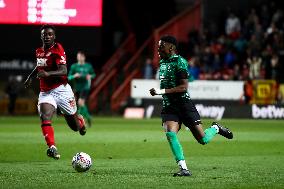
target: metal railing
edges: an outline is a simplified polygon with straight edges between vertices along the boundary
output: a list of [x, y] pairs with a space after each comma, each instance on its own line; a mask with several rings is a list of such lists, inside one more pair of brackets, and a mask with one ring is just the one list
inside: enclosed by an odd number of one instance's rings
[[152, 57], [155, 67], [158, 67], [158, 58], [157, 45], [161, 35], [170, 34], [176, 36], [177, 40], [180, 41], [187, 42], [188, 34], [192, 29], [199, 30], [201, 27], [201, 4], [199, 0], [195, 5], [187, 9], [183, 12], [175, 17], [165, 24], [155, 30], [152, 35], [148, 38], [125, 65], [123, 68], [124, 75], [125, 74], [129, 73], [128, 77], [124, 81], [119, 87], [116, 92], [112, 95], [111, 100], [111, 107], [112, 111], [117, 111], [121, 105], [125, 104], [130, 95], [130, 83], [132, 79], [137, 78], [142, 75], [141, 72], [144, 63], [143, 60], [144, 57]]

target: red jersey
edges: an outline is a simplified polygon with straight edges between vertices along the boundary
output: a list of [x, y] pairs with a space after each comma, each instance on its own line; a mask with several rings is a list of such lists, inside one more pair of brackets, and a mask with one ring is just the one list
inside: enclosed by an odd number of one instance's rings
[[[36, 51], [37, 67], [37, 71], [43, 70], [48, 72], [49, 71], [54, 71], [58, 69], [58, 65], [65, 64], [66, 64], [66, 56], [63, 48], [61, 44], [57, 43], [56, 42], [53, 46], [45, 50], [44, 49], [43, 47], [37, 49]], [[40, 91], [46, 92], [59, 86], [62, 84], [66, 84], [67, 82], [67, 75], [63, 75], [65, 76], [48, 77], [44, 78], [40, 78]]]

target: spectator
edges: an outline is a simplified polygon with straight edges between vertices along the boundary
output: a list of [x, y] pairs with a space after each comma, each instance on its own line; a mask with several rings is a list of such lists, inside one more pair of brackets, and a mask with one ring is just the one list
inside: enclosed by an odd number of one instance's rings
[[248, 43], [246, 39], [242, 36], [236, 40], [233, 45], [234, 49], [235, 48], [238, 55], [238, 58], [241, 60], [245, 59], [244, 56], [245, 58], [246, 54], [245, 52], [248, 45]]
[[277, 28], [275, 23], [273, 21], [268, 28], [267, 27], [266, 34], [267, 38], [268, 36], [274, 33], [277, 33], [278, 32], [278, 28]]
[[278, 8], [276, 12], [273, 14], [272, 18], [272, 22], [276, 24], [276, 26], [280, 26], [280, 25], [283, 20], [283, 11], [282, 10]]
[[256, 39], [260, 41], [263, 40], [264, 35], [263, 37], [263, 31], [262, 27], [260, 23], [258, 23], [257, 25], [256, 23], [254, 34], [256, 37]]
[[206, 46], [202, 54], [202, 57], [201, 61], [203, 65], [203, 69], [205, 72], [209, 72], [209, 73], [213, 72], [212, 64], [213, 60], [213, 54], [212, 54], [210, 46]]
[[250, 79], [260, 79], [261, 69], [261, 65], [262, 61], [261, 57], [260, 57], [255, 54], [253, 55], [247, 59], [247, 62], [249, 66], [249, 75]]
[[243, 91], [244, 91], [242, 99], [245, 103], [245, 104], [249, 104], [251, 102], [253, 95], [253, 87], [252, 80], [246, 80], [243, 87]]
[[241, 72], [240, 73], [240, 68], [239, 64], [235, 64], [234, 66], [233, 73], [233, 80], [238, 81], [239, 80], [243, 80], [242, 74], [240, 74]]
[[234, 39], [238, 37], [240, 33], [241, 30], [241, 26], [239, 18], [233, 13], [230, 13], [228, 18], [227, 18], [225, 26], [225, 30], [227, 35]]
[[153, 79], [154, 74], [154, 70], [152, 60], [151, 58], [147, 58], [145, 61], [145, 63], [143, 73], [143, 78], [146, 79]]
[[275, 33], [274, 35], [273, 33], [272, 39], [272, 43], [271, 41], [272, 47], [275, 51], [281, 50], [279, 49], [283, 49], [283, 39], [281, 35], [279, 34], [281, 33]]
[[236, 40], [235, 39], [234, 45], [233, 43], [235, 49], [236, 49], [238, 53], [243, 53], [245, 50], [247, 46], [247, 41], [242, 35], [241, 37]]
[[231, 49], [230, 48], [226, 54], [225, 53], [224, 62], [224, 66], [228, 68], [233, 68], [235, 60], [236, 60], [236, 56], [235, 55]]
[[249, 66], [245, 63], [244, 65], [243, 63], [242, 70], [242, 74], [241, 72], [242, 76], [242, 79], [245, 80], [249, 80]]
[[213, 63], [213, 68], [214, 72], [219, 71], [221, 67], [221, 59], [219, 54], [215, 54], [214, 56]]
[[263, 29], [267, 28], [269, 25], [269, 23], [271, 18], [269, 10], [267, 6], [268, 5], [263, 4], [265, 5], [262, 5], [260, 13], [260, 20], [262, 21], [262, 25]]
[[252, 8], [249, 15], [248, 16], [248, 23], [253, 32], [255, 32], [256, 26], [259, 22], [259, 19], [256, 13], [256, 10], [253, 8]]
[[22, 76], [13, 76], [13, 75], [9, 77], [9, 80], [6, 87], [5, 91], [9, 98], [8, 111], [8, 112], [10, 115], [14, 115], [15, 111], [15, 107], [17, 98], [22, 86], [21, 82], [22, 80]]
[[190, 77], [189, 79], [190, 81], [194, 80], [199, 79], [200, 69], [199, 64], [198, 66], [198, 61], [196, 57], [192, 57], [190, 61], [188, 61], [188, 72], [190, 73]]
[[258, 39], [257, 41], [256, 35], [253, 34], [251, 37], [250, 41], [248, 43], [248, 49], [253, 53], [260, 52], [261, 50], [261, 46], [262, 46], [260, 41]]
[[276, 80], [280, 79], [279, 78], [279, 59], [278, 55], [274, 53], [271, 58], [271, 62], [270, 60], [271, 64], [270, 77], [270, 78]]

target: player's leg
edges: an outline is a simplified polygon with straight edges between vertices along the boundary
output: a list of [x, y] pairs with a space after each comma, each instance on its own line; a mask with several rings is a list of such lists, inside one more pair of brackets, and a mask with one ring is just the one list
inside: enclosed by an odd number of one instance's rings
[[82, 98], [79, 98], [78, 101], [78, 113], [82, 115], [87, 119], [88, 127], [91, 127], [92, 123], [91, 118], [91, 116], [89, 112], [86, 104], [86, 100]]
[[85, 135], [86, 131], [85, 122], [83, 116], [77, 114], [77, 108], [75, 98], [72, 90], [69, 84], [64, 85], [66, 86], [62, 85], [54, 90], [52, 94], [53, 94], [54, 97], [59, 108], [64, 115], [66, 121], [69, 127], [74, 131], [80, 131], [78, 132], [82, 135]]
[[64, 113], [64, 117], [68, 125], [72, 130], [77, 132], [78, 130], [81, 135], [85, 135], [86, 134], [86, 130], [85, 123], [83, 116], [79, 114], [75, 113], [76, 114], [69, 114], [71, 115], [65, 114]]
[[233, 137], [233, 133], [227, 128], [226, 128], [215, 122], [213, 122], [211, 126], [208, 128], [204, 130], [203, 131], [202, 125], [201, 123], [196, 125], [192, 126], [189, 127], [192, 133], [195, 138], [199, 143], [204, 145], [209, 143], [214, 137], [217, 134], [219, 134], [225, 137], [225, 138], [232, 139]]
[[[60, 154], [59, 154], [55, 145], [54, 132], [54, 130], [52, 126], [52, 117], [56, 110], [56, 106], [52, 105], [55, 102], [49, 97], [45, 98], [44, 100], [44, 98], [40, 99], [42, 101], [39, 101], [39, 112], [41, 120], [41, 125], [42, 133], [48, 146], [47, 155], [55, 159], [59, 159], [60, 158]], [[49, 100], [49, 104], [48, 102]]]
[[187, 167], [184, 156], [182, 146], [179, 141], [177, 134], [181, 126], [178, 120], [178, 117], [175, 115], [164, 114], [162, 117], [164, 130], [166, 134], [167, 138], [168, 141], [173, 154], [178, 165], [180, 169], [178, 172], [173, 175], [174, 176], [190, 176], [191, 174]]
[[218, 130], [216, 128], [212, 127], [207, 128], [204, 132], [201, 122], [200, 123], [189, 127], [192, 133], [195, 138], [199, 143], [204, 145], [210, 142], [218, 132]]
[[82, 115], [87, 119], [88, 127], [91, 127], [92, 123], [91, 118], [91, 116], [88, 110], [88, 108], [86, 104], [87, 99], [89, 92], [90, 91], [85, 90], [83, 91], [81, 91], [81, 92], [78, 99], [78, 113]]
[[231, 131], [227, 128], [226, 128], [215, 122], [213, 122], [211, 126], [205, 130], [203, 130], [202, 123], [200, 119], [200, 116], [195, 106], [192, 102], [186, 103], [183, 109], [183, 113], [182, 120], [185, 125], [190, 129], [193, 135], [198, 142], [203, 145], [208, 143], [213, 139], [216, 134], [219, 134], [229, 139], [233, 139], [233, 135]]

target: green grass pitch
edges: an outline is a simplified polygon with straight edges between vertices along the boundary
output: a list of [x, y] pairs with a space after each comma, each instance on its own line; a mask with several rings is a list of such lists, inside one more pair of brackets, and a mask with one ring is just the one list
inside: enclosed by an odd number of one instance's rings
[[[6, 189], [13, 188], [33, 188], [37, 189], [50, 188], [134, 188], [213, 188], [217, 189], [228, 188], [270, 188], [284, 188], [284, 120], [236, 120], [228, 119], [220, 121], [234, 132], [234, 139], [229, 141], [217, 135], [210, 144], [204, 146], [197, 143], [193, 138], [190, 132], [183, 128], [178, 135], [183, 146], [187, 163], [193, 174], [193, 177], [174, 178], [171, 174], [178, 170], [161, 127], [160, 118], [145, 120], [127, 120], [120, 118], [94, 118], [94, 124], [83, 137], [69, 129], [62, 118], [54, 118], [53, 122], [58, 150], [61, 154], [61, 160], [54, 160], [46, 157], [46, 146], [40, 129], [38, 117], [0, 117], [0, 188]], [[89, 153], [93, 160], [93, 166], [87, 173], [76, 173], [71, 166], [71, 160], [74, 154], [81, 151]], [[208, 126], [212, 120], [204, 120], [204, 125]]]

